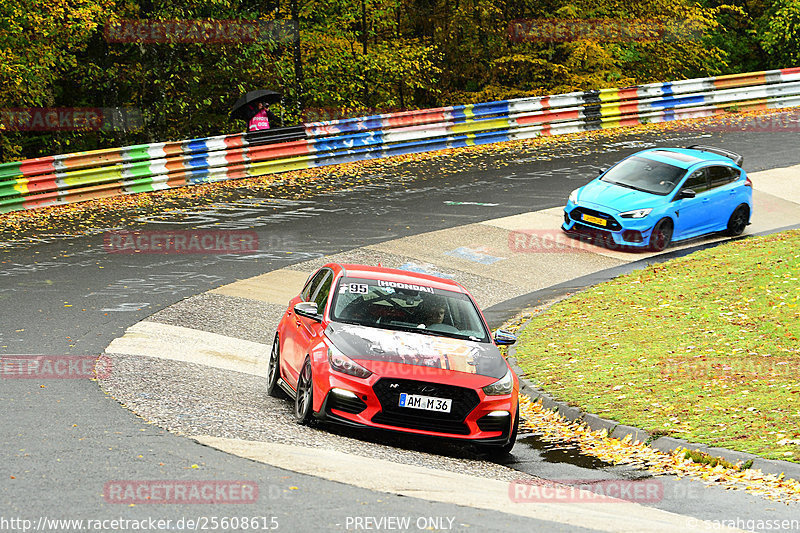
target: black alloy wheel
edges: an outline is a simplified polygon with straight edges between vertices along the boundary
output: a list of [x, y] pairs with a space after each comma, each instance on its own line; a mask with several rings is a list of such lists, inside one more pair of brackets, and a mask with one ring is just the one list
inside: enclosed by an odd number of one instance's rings
[[744, 205], [740, 205], [732, 214], [727, 225], [727, 235], [732, 236], [737, 236], [743, 233], [749, 221], [749, 211], [748, 207]]
[[278, 383], [280, 375], [280, 347], [278, 334], [276, 334], [268, 361], [267, 382], [267, 394], [272, 397], [279, 398], [283, 397], [284, 393]]
[[313, 408], [313, 383], [311, 363], [309, 359], [306, 359], [298, 379], [295, 401], [295, 415], [296, 421], [300, 424], [307, 424], [311, 421]]
[[673, 233], [673, 229], [672, 222], [668, 219], [662, 219], [657, 223], [652, 232], [650, 237], [649, 246], [650, 250], [658, 252], [662, 251], [668, 247], [671, 241]]

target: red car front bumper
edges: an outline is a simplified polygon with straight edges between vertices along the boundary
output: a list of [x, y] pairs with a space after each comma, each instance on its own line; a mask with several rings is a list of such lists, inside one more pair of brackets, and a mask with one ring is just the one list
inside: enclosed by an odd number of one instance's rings
[[[327, 364], [322, 363], [314, 374], [314, 411], [317, 418], [353, 426], [374, 428], [428, 436], [462, 440], [478, 443], [503, 445], [508, 442], [517, 408], [518, 381], [514, 379], [514, 388], [511, 394], [499, 396], [487, 396], [481, 388], [493, 382], [494, 378], [466, 373], [458, 373], [455, 380], [452, 372], [434, 368], [390, 363], [383, 365], [380, 374], [374, 372], [369, 378], [361, 379], [331, 370]], [[452, 400], [450, 413], [446, 413], [398, 406], [400, 393], [421, 395]]]

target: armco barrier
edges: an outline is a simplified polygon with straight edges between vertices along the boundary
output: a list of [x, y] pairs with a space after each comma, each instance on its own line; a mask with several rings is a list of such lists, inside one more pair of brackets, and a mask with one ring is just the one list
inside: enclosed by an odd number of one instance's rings
[[709, 116], [734, 108], [741, 110], [776, 109], [800, 106], [800, 67], [786, 69], [602, 90], [404, 112], [308, 124], [258, 132], [51, 156], [0, 165], [0, 213], [77, 202], [90, 199], [172, 188], [396, 155], [639, 124]]

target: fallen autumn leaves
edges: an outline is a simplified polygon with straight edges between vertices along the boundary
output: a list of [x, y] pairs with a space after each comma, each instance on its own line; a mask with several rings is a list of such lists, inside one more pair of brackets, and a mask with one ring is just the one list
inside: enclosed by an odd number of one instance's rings
[[544, 408], [526, 396], [520, 396], [520, 413], [524, 419], [520, 425], [521, 430], [528, 430], [546, 442], [575, 445], [583, 453], [613, 464], [624, 464], [646, 469], [655, 474], [665, 474], [691, 478], [709, 484], [716, 484], [732, 490], [743, 490], [770, 500], [787, 503], [800, 502], [800, 481], [786, 478], [782, 475], [766, 474], [756, 469], [739, 470], [718, 465], [714, 467], [697, 463], [684, 457], [684, 450], [680, 449], [670, 453], [658, 451], [639, 441], [634, 441], [628, 436], [622, 440], [610, 437], [605, 430], [593, 431], [581, 422], [569, 422], [555, 412]]

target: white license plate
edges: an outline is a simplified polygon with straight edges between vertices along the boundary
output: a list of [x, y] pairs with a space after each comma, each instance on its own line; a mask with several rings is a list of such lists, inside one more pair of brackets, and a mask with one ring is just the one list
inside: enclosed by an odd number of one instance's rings
[[449, 413], [451, 409], [452, 399], [448, 399], [426, 396], [401, 393], [399, 400], [399, 406], [402, 407]]

